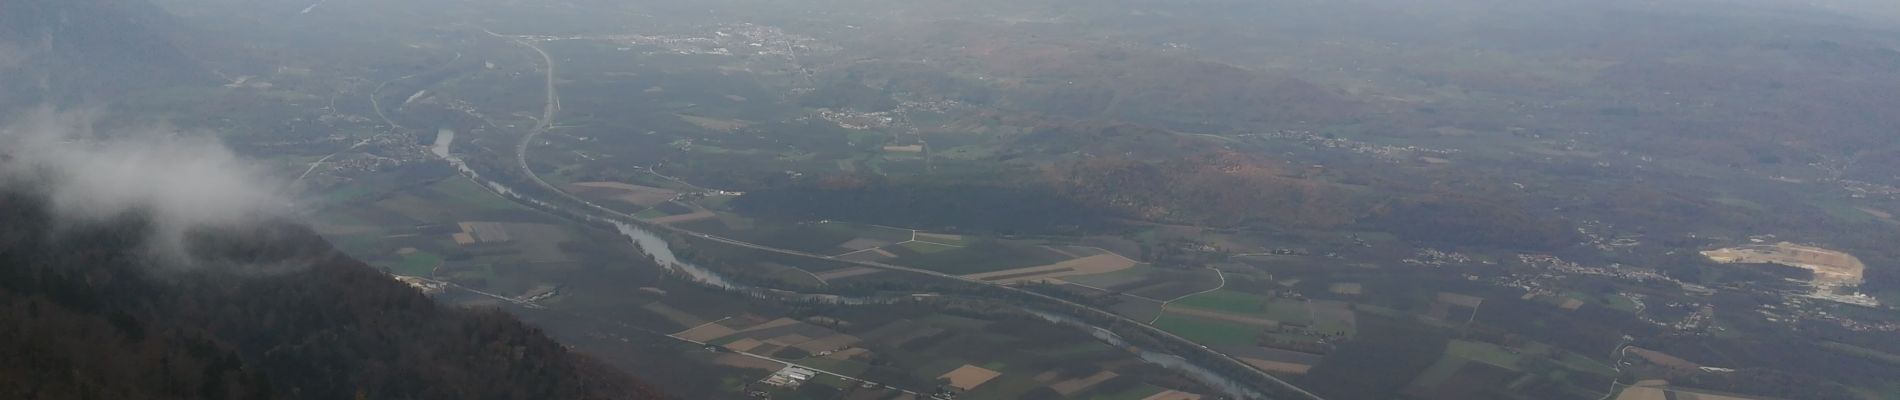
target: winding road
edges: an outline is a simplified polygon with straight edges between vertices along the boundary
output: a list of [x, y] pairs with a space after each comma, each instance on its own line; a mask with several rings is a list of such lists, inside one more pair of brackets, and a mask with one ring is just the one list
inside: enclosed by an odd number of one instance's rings
[[1183, 295], [1161, 303], [1161, 311], [1157, 313], [1155, 318], [1149, 324], [1156, 322], [1166, 314], [1167, 308], [1173, 302], [1197, 295], [1214, 292], [1224, 288], [1226, 281], [1224, 274], [1219, 268], [1209, 267], [1208, 268], [1215, 271], [1219, 280], [1219, 284], [1214, 288], [1198, 292]]
[[552, 57], [543, 49], [531, 41], [515, 36], [502, 35], [483, 28], [483, 32], [495, 37], [507, 39], [533, 50], [541, 56], [545, 65], [546, 77], [544, 81], [546, 102], [542, 116], [538, 119], [537, 124], [524, 134], [517, 144], [515, 154], [518, 168], [537, 185], [574, 200], [601, 210], [607, 209], [582, 200], [546, 182], [531, 170], [527, 160], [527, 152], [534, 140], [551, 128], [560, 109], [560, 99], [556, 79], [558, 66]]
[[998, 288], [1097, 314], [1141, 329], [1153, 335], [1189, 345], [1183, 348], [1197, 348], [1246, 371], [1252, 371], [1288, 392], [1296, 393], [1308, 399], [1324, 400], [1318, 396], [1233, 357], [1210, 349], [1188, 339], [1112, 312], [1026, 289], [928, 270], [874, 262], [832, 259], [824, 255], [767, 246], [690, 230], [664, 224], [645, 223], [638, 218], [582, 199], [544, 181], [527, 164], [527, 151], [535, 138], [544, 133], [553, 125], [560, 108], [560, 102], [556, 83], [557, 64], [547, 52], [524, 37], [504, 35], [483, 29], [488, 35], [509, 40], [540, 53], [546, 65], [545, 89], [547, 98], [542, 118], [517, 144], [515, 154], [517, 167], [535, 184], [572, 202], [584, 205], [600, 214], [627, 221], [644, 228], [655, 229], [754, 250], [881, 269], [918, 274]]

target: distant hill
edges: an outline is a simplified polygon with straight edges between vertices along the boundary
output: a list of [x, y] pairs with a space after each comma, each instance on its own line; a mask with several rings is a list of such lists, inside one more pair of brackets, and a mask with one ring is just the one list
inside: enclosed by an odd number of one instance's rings
[[[1254, 70], [1184, 55], [1105, 42], [1060, 38], [1019, 26], [994, 26], [958, 21], [938, 21], [879, 33], [876, 37], [891, 38], [863, 49], [869, 60], [855, 60], [840, 69], [835, 79], [881, 83], [898, 88], [968, 101], [984, 102], [1005, 109], [1089, 120], [1119, 120], [1179, 130], [1261, 129], [1358, 120], [1370, 111], [1365, 105], [1337, 91], [1288, 75]], [[909, 60], [929, 60], [920, 64]]]
[[131, 89], [195, 81], [210, 82], [212, 74], [194, 55], [195, 42], [177, 21], [163, 10], [141, 0], [0, 0], [0, 94], [0, 113], [41, 104], [67, 105], [80, 104], [94, 98], [119, 94]]
[[156, 255], [144, 244], [150, 219], [130, 214], [105, 223], [73, 223], [52, 218], [42, 198], [17, 192], [0, 193], [0, 286], [0, 399], [651, 399], [663, 397], [616, 370], [579, 355], [498, 310], [465, 310], [445, 307], [364, 264], [340, 255], [311, 231], [291, 223], [196, 232], [187, 240], [195, 261], [189, 266]]

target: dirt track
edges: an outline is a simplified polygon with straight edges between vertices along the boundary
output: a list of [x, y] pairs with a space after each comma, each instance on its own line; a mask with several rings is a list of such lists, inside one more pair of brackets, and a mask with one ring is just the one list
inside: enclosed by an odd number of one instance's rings
[[[1067, 276], [1097, 274], [1117, 271], [1134, 267], [1139, 262], [1111, 253], [1073, 259], [1043, 266], [1029, 267], [967, 275], [965, 278], [989, 281], [997, 283], [1012, 283], [1042, 280]], [[1044, 271], [1048, 273], [1035, 274]]]

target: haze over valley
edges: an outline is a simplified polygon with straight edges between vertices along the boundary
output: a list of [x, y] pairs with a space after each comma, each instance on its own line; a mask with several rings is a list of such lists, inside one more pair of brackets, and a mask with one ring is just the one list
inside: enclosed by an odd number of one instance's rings
[[1900, 399], [1900, 173], [1900, 5], [1873, 0], [1014, 1], [0, 0], [0, 188], [0, 316], [0, 398], [230, 398], [1135, 399]]

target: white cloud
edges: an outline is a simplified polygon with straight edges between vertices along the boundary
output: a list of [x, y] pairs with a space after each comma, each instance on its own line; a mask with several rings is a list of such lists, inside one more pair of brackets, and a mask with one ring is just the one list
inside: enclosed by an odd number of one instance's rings
[[277, 194], [282, 192], [262, 170], [208, 136], [183, 134], [159, 127], [112, 132], [107, 136], [93, 130], [93, 112], [57, 112], [44, 109], [25, 113], [0, 129], [0, 185], [43, 190], [57, 217], [70, 222], [97, 222], [136, 211], [149, 212], [154, 224], [154, 248], [182, 256], [182, 234], [196, 228], [234, 226], [277, 214], [286, 202]]

